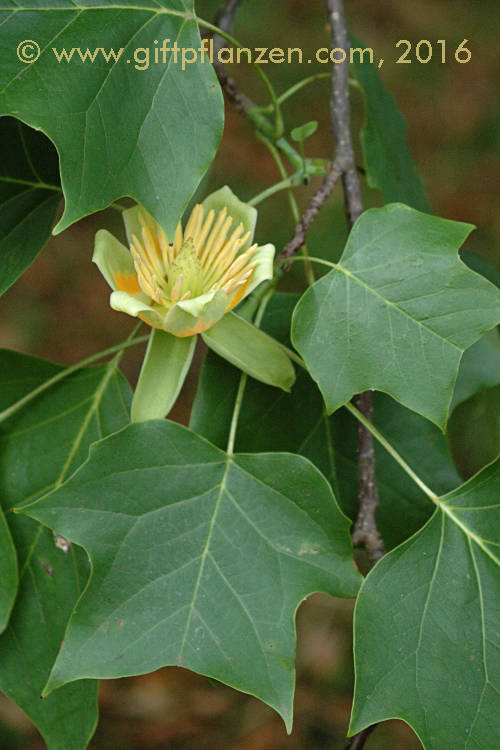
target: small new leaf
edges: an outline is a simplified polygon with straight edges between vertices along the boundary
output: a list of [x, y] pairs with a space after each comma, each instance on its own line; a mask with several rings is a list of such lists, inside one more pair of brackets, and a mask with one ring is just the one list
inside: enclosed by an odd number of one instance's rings
[[318, 121], [310, 121], [293, 129], [292, 129], [290, 134], [292, 139], [296, 142], [302, 142], [313, 135], [316, 131], [318, 127]]

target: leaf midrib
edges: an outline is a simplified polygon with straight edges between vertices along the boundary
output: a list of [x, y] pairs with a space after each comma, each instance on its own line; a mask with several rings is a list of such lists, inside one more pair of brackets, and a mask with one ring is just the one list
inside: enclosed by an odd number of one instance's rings
[[500, 566], [500, 560], [488, 548], [485, 544], [482, 538], [464, 524], [453, 512], [451, 508], [447, 505], [445, 501], [438, 499], [437, 504], [440, 509], [449, 517], [451, 521], [455, 523], [465, 535], [469, 539], [475, 542], [478, 547], [498, 566]]
[[122, 5], [118, 3], [116, 4], [109, 4], [86, 6], [76, 4], [66, 7], [57, 6], [59, 7], [46, 6], [42, 7], [36, 6], [19, 6], [15, 8], [0, 5], [0, 11], [10, 11], [12, 15], [21, 12], [60, 12], [58, 13], [81, 11], [79, 12], [92, 11], [113, 10], [150, 12], [155, 15], [170, 15], [180, 17], [189, 20], [198, 20], [197, 14], [187, 11], [179, 11], [159, 6], [140, 6]]
[[182, 641], [180, 646], [178, 660], [179, 665], [182, 665], [184, 651], [193, 615], [199, 589], [203, 575], [204, 568], [209, 549], [216, 518], [224, 491], [226, 487], [227, 476], [232, 462], [231, 457], [227, 454], [225, 468], [221, 481], [219, 491], [212, 515], [207, 533], [207, 538], [200, 559], [200, 566], [196, 582], [193, 591], [189, 611], [187, 618]]
[[450, 340], [442, 336], [424, 323], [418, 319], [413, 317], [396, 303], [383, 296], [376, 288], [372, 287], [362, 280], [357, 276], [339, 263], [335, 270], [344, 273], [347, 278], [350, 278], [364, 288], [370, 293], [379, 298], [389, 307], [393, 308], [398, 312], [449, 346], [455, 349], [460, 353], [462, 353], [463, 349]]

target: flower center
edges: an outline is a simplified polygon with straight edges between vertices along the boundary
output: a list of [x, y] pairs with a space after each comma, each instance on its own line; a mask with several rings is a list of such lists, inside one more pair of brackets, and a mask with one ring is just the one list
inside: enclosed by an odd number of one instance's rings
[[212, 209], [204, 218], [203, 206], [196, 205], [183, 232], [180, 223], [177, 227], [174, 243], [170, 243], [160, 226], [150, 218], [146, 221], [140, 214], [142, 242], [133, 234], [131, 250], [140, 287], [150, 298], [165, 308], [169, 308], [180, 301], [206, 294], [221, 289], [230, 297], [248, 286], [257, 261], [251, 259], [258, 245], [252, 246], [240, 254], [242, 248], [248, 240], [250, 233], [243, 234], [244, 227], [242, 223], [228, 236], [232, 221], [225, 208], [216, 214]]

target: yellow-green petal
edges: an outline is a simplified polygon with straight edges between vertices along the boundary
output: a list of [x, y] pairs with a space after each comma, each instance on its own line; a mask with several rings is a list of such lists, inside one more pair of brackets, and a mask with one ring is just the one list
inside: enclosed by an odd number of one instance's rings
[[230, 312], [208, 330], [201, 334], [208, 347], [240, 369], [261, 382], [277, 387], [289, 392], [295, 380], [295, 372], [292, 364], [287, 354], [277, 341], [250, 323], [234, 313]]
[[275, 246], [271, 243], [258, 247], [252, 256], [251, 262], [257, 261], [257, 264], [254, 270], [248, 287], [245, 294], [245, 297], [249, 295], [259, 284], [266, 280], [269, 280], [273, 278], [273, 267], [275, 252]]
[[163, 320], [163, 315], [156, 309], [160, 306], [151, 307], [149, 298], [142, 292], [133, 295], [122, 291], [114, 291], [110, 297], [110, 305], [114, 310], [124, 312], [134, 317], [139, 317], [151, 326], [161, 328]]
[[92, 259], [96, 264], [104, 277], [112, 289], [117, 290], [118, 288], [116, 281], [116, 276], [135, 276], [135, 269], [132, 257], [128, 249], [107, 230], [102, 229], [97, 232], [95, 238], [94, 252]]
[[224, 316], [228, 303], [228, 298], [224, 291], [218, 290], [177, 303], [168, 311], [163, 320], [161, 327], [176, 336], [191, 336], [202, 332]]
[[244, 233], [250, 232], [250, 236], [238, 253], [241, 254], [251, 246], [253, 239], [257, 217], [257, 210], [248, 204], [241, 201], [237, 197], [228, 186], [224, 186], [211, 194], [203, 201], [202, 205], [206, 216], [209, 211], [213, 209], [216, 213], [227, 207], [227, 214], [234, 220], [231, 226], [231, 230], [235, 230], [241, 221], [244, 228]]

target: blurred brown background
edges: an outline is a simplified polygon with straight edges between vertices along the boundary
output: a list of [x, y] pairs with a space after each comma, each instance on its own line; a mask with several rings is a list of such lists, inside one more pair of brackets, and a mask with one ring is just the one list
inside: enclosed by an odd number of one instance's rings
[[[466, 247], [499, 267], [500, 209], [498, 148], [500, 140], [500, 112], [497, 95], [500, 67], [498, 52], [500, 21], [493, 4], [469, 0], [419, 0], [413, 3], [346, 1], [346, 11], [351, 32], [386, 61], [380, 73], [406, 118], [410, 145], [434, 213], [441, 216], [478, 225]], [[298, 610], [298, 676], [295, 729], [289, 738], [276, 714], [254, 699], [180, 669], [169, 668], [145, 677], [103, 682], [101, 690], [101, 722], [90, 747], [94, 750], [336, 750], [343, 749], [353, 685], [351, 626], [353, 602], [338, 602], [317, 594]], [[69, 364], [120, 341], [133, 329], [133, 320], [108, 308], [109, 289], [91, 259], [94, 231], [103, 226], [120, 235], [122, 231], [120, 214], [110, 209], [86, 219], [52, 240], [27, 272], [0, 300], [0, 345]], [[302, 47], [305, 55], [330, 44], [323, 0], [245, 0], [238, 16], [234, 35], [247, 46]], [[241, 198], [248, 199], [280, 178], [264, 146], [253, 138], [250, 124], [226, 105], [226, 130], [216, 161], [200, 188], [201, 194], [227, 182]], [[284, 105], [287, 130], [314, 118], [321, 124], [317, 132], [306, 144], [306, 155], [330, 157], [332, 148], [328, 117], [329, 83], [323, 80], [314, 83]], [[338, 189], [310, 233], [310, 253], [335, 257], [340, 253], [346, 234], [341, 197]], [[2, 698], [0, 702], [0, 750], [37, 750], [44, 745], [20, 710]], [[283, 193], [260, 206], [258, 236], [281, 248], [291, 236], [292, 222]], [[367, 740], [366, 750], [415, 750], [421, 747], [414, 734], [401, 722], [387, 722]], [[326, 66], [315, 64], [265, 66], [278, 92], [306, 76], [326, 70]], [[425, 38], [434, 44], [434, 58], [427, 64], [394, 64], [402, 51], [394, 45], [401, 38], [415, 42]], [[240, 86], [258, 103], [266, 103], [264, 90], [249, 66], [243, 64], [231, 69]], [[186, 422], [197, 378], [191, 377], [173, 417]], [[124, 358], [124, 370], [133, 383], [143, 352], [135, 349]], [[453, 51], [464, 38], [472, 52], [471, 62], [461, 65], [453, 61]], [[197, 0], [198, 15], [211, 20], [219, 3], [215, 0]], [[353, 92], [353, 120], [358, 129], [362, 121], [360, 96]], [[446, 64], [440, 62], [436, 40], [445, 38], [449, 54]], [[302, 206], [318, 183], [295, 193]], [[380, 195], [367, 189], [366, 205], [380, 205]], [[301, 284], [300, 272], [295, 270], [288, 285]]]

